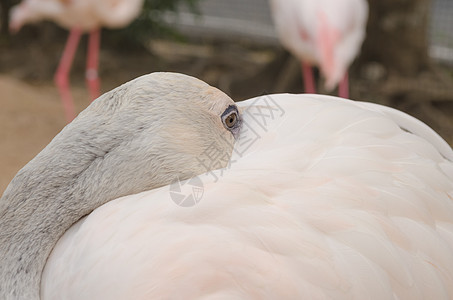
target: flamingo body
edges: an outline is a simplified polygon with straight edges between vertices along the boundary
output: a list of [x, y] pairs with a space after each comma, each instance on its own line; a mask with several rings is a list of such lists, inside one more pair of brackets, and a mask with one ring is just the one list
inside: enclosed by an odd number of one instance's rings
[[102, 206], [76, 224], [60, 239], [49, 258], [42, 277], [42, 299], [242, 299], [452, 299], [453, 290], [453, 151], [444, 140], [423, 123], [401, 112], [374, 104], [349, 101], [329, 96], [280, 94], [270, 96], [265, 104], [261, 98], [241, 102], [245, 128], [235, 146], [229, 168], [201, 175], [204, 191], [201, 201], [193, 207], [180, 207], [173, 202], [168, 186], [114, 200]]
[[[364, 0], [271, 0], [274, 22], [281, 42], [295, 57], [308, 66], [309, 65], [319, 66], [322, 73], [325, 78], [325, 85], [328, 90], [333, 89], [345, 77], [348, 68], [358, 54], [365, 35], [365, 30], [368, 14], [368, 3]], [[314, 86], [310, 86], [310, 90], [305, 92], [314, 93]], [[313, 80], [307, 78], [307, 71], [304, 71], [304, 80]]]
[[70, 30], [69, 36], [59, 65], [54, 77], [54, 80], [59, 90], [67, 122], [72, 121], [76, 115], [73, 98], [70, 92], [69, 75], [76, 50], [82, 33], [85, 32], [90, 32], [87, 55], [86, 73], [85, 75], [90, 97], [94, 101], [100, 94], [100, 82], [98, 74], [98, 68], [100, 41], [100, 27], [118, 28], [127, 26], [140, 12], [143, 4], [143, 0], [99, 0], [94, 1], [86, 0], [25, 0], [12, 9], [10, 24], [11, 31], [16, 32], [25, 24], [37, 22], [43, 20], [52, 20], [61, 26]]
[[43, 20], [50, 20], [67, 29], [77, 28], [87, 32], [101, 27], [118, 28], [126, 26], [137, 17], [141, 10], [143, 4], [143, 0], [134, 0], [130, 1], [122, 0], [103, 0], [99, 1], [79, 0], [25, 0], [12, 9], [11, 28], [18, 29], [25, 24], [36, 22]]

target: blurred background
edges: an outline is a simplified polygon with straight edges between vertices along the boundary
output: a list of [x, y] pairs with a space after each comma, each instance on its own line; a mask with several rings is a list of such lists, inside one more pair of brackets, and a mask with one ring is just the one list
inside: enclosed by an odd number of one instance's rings
[[[146, 0], [141, 15], [128, 27], [116, 30], [103, 29], [100, 56], [101, 91], [105, 92], [138, 76], [157, 71], [173, 71], [195, 76], [224, 91], [237, 101], [264, 94], [284, 92], [303, 93], [300, 63], [280, 45], [272, 20], [268, 0]], [[364, 43], [350, 70], [350, 99], [380, 103], [405, 111], [427, 123], [452, 145], [453, 141], [453, 0], [369, 0], [369, 14]], [[8, 30], [8, 21], [12, 6], [20, 2], [13, 0], [0, 0], [0, 194], [18, 170], [39, 152], [66, 124], [58, 92], [53, 82], [53, 77], [66, 41], [68, 31], [49, 21], [24, 26], [17, 34], [11, 35]], [[71, 72], [71, 89], [78, 113], [91, 103], [85, 84], [85, 66], [87, 38], [83, 35]]]

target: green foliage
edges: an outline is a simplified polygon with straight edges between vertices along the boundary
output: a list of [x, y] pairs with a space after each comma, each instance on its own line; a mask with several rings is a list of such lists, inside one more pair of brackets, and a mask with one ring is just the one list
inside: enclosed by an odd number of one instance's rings
[[168, 10], [173, 11], [177, 11], [178, 7], [181, 3], [186, 3], [191, 10], [195, 11], [198, 9], [197, 4], [199, 0], [146, 0], [144, 6], [144, 13], [149, 12], [153, 10], [162, 11], [166, 11]]
[[169, 36], [180, 39], [183, 37], [174, 29], [167, 25], [164, 21], [164, 13], [170, 11], [177, 13], [181, 4], [186, 5], [193, 13], [199, 13], [198, 2], [201, 0], [145, 0], [142, 12], [136, 20], [126, 28], [107, 32], [107, 38], [111, 44], [115, 45], [119, 48], [125, 47], [125, 40], [128, 48], [136, 46], [140, 47], [144, 43], [152, 37], [161, 36]]

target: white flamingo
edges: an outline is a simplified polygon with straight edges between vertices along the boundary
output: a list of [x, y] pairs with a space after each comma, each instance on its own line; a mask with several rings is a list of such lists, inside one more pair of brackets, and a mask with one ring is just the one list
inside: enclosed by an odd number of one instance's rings
[[[240, 102], [242, 113], [238, 116], [229, 99], [218, 91], [192, 79], [184, 78], [188, 82], [168, 80], [180, 76], [154, 74], [129, 83], [101, 97], [68, 126], [33, 160], [12, 181], [0, 203], [1, 299], [8, 299], [7, 295], [37, 296], [41, 279], [41, 299], [232, 299], [451, 299], [453, 295], [453, 152], [449, 145], [425, 124], [399, 111], [377, 105], [318, 95], [273, 95]], [[199, 163], [212, 151], [229, 156], [234, 135], [238, 137], [229, 162], [223, 169], [199, 175], [205, 189], [201, 201], [190, 209], [174, 204], [168, 185], [131, 196], [130, 194], [172, 181], [172, 175], [182, 172], [202, 173]], [[205, 119], [208, 100], [213, 94], [222, 100]], [[96, 210], [70, 228], [59, 240], [46, 262], [47, 255], [63, 231], [98, 206]], [[242, 124], [241, 132], [229, 133], [228, 124]], [[154, 179], [166, 172], [167, 177], [156, 185]], [[150, 105], [136, 107], [138, 99]], [[223, 143], [220, 134], [229, 138], [228, 143]], [[100, 206], [105, 202], [121, 195], [125, 196]], [[206, 146], [214, 140], [219, 141], [216, 146]], [[162, 118], [166, 118], [165, 126], [158, 125]], [[92, 134], [87, 128], [98, 128]]]
[[325, 86], [327, 90], [331, 90], [339, 83], [339, 97], [349, 98], [348, 78], [347, 69], [357, 55], [359, 51], [365, 35], [366, 24], [368, 16], [368, 5], [366, 0], [270, 0], [275, 25], [281, 42], [295, 57], [301, 61], [305, 92], [314, 94], [316, 90], [311, 65], [319, 66], [322, 74], [325, 78]]
[[59, 90], [67, 121], [70, 122], [76, 115], [73, 99], [70, 90], [69, 75], [76, 50], [81, 36], [83, 32], [89, 32], [89, 39], [87, 55], [86, 73], [85, 76], [91, 99], [96, 99], [100, 93], [100, 83], [98, 75], [98, 68], [100, 41], [100, 27], [118, 28], [127, 26], [131, 21], [137, 17], [141, 10], [143, 4], [143, 0], [98, 0], [94, 1], [86, 0], [24, 0], [18, 5], [13, 7], [10, 22], [10, 31], [17, 32], [24, 24], [32, 23], [46, 19], [51, 20], [63, 27], [70, 30], [70, 33], [59, 65], [54, 77], [55, 82]]

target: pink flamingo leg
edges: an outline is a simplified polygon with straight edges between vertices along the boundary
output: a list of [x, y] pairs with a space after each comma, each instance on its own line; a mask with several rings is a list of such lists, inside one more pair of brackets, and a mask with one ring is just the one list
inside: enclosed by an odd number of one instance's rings
[[68, 79], [72, 64], [79, 41], [82, 33], [80, 29], [71, 29], [67, 42], [65, 46], [63, 54], [56, 72], [54, 78], [55, 83], [59, 91], [63, 106], [65, 114], [66, 119], [68, 123], [72, 121], [75, 117], [75, 111], [74, 102], [72, 96], [70, 92], [69, 79]]
[[98, 74], [99, 55], [100, 43], [100, 30], [99, 28], [90, 32], [89, 39], [87, 59], [86, 71], [85, 75], [86, 81], [88, 87], [91, 100], [92, 101], [97, 98], [100, 94], [100, 82]]
[[305, 93], [312, 93], [312, 94], [316, 93], [315, 85], [314, 80], [312, 69], [310, 65], [304, 62], [302, 62], [302, 69], [304, 84]]
[[348, 77], [348, 73], [346, 72], [342, 80], [340, 81], [338, 89], [338, 95], [343, 98], [349, 98], [349, 88]]

